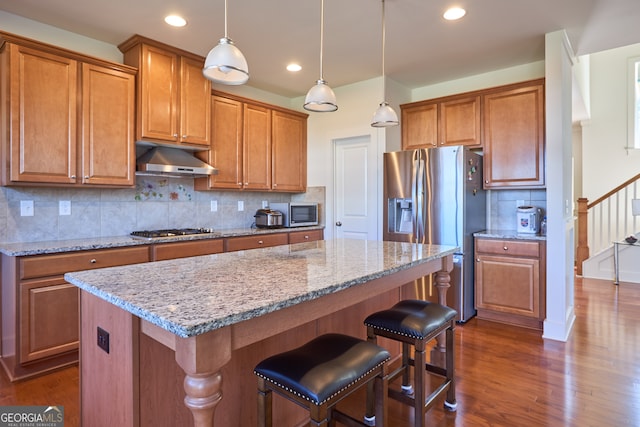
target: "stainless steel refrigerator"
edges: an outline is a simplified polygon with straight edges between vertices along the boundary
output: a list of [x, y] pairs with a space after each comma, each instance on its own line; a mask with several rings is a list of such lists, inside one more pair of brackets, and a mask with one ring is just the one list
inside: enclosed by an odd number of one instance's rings
[[[451, 285], [447, 294], [447, 304], [458, 311], [458, 322], [465, 322], [476, 314], [474, 299], [474, 278], [473, 233], [486, 229], [486, 194], [482, 187], [482, 156], [466, 148], [457, 146], [384, 153], [384, 198], [383, 239], [387, 240], [458, 246], [461, 250], [454, 255], [454, 267], [451, 273]], [[434, 277], [425, 277], [415, 285], [419, 297], [436, 301]]]

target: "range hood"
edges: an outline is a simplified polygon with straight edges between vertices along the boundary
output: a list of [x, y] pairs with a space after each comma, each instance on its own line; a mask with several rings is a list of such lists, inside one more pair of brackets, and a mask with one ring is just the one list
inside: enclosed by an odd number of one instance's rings
[[217, 174], [218, 170], [210, 165], [194, 156], [192, 152], [180, 149], [160, 146], [155, 146], [137, 157], [136, 175], [176, 177], [205, 177], [211, 175]]

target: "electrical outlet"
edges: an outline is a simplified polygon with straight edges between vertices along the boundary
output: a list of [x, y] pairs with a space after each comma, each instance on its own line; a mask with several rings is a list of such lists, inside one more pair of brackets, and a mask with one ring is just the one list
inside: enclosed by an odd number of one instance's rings
[[262, 207], [263, 209], [268, 208], [268, 201], [264, 200], [262, 202]]
[[103, 329], [99, 327], [97, 327], [97, 343], [98, 347], [105, 351], [107, 353], [109, 353], [110, 342], [109, 337], [109, 333]]
[[238, 211], [244, 211], [244, 201], [238, 201]]
[[71, 215], [71, 201], [67, 200], [63, 200], [59, 201], [59, 215], [62, 216], [66, 216]]
[[23, 216], [34, 216], [34, 204], [33, 200], [21, 200], [20, 203], [20, 215]]
[[212, 200], [210, 204], [210, 208], [211, 212], [217, 212], [218, 208], [218, 204], [217, 200]]

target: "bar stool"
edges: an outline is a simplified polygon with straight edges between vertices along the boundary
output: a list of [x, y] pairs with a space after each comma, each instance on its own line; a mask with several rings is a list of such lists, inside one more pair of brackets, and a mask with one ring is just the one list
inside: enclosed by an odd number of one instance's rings
[[[449, 411], [455, 411], [457, 407], [455, 395], [454, 360], [454, 332], [456, 311], [440, 304], [419, 300], [402, 300], [389, 309], [373, 313], [365, 319], [364, 323], [367, 328], [368, 341], [376, 344], [379, 335], [402, 343], [402, 365], [388, 375], [388, 383], [402, 374], [402, 384], [401, 391], [388, 389], [389, 397], [414, 407], [415, 419], [415, 427], [424, 426], [425, 413], [432, 407], [436, 399], [446, 393], [444, 408]], [[445, 368], [426, 362], [426, 345], [443, 332], [446, 332]], [[429, 372], [443, 378], [442, 383], [427, 396], [425, 387]], [[372, 391], [368, 388], [367, 410], [365, 421], [369, 425], [374, 425]], [[414, 365], [413, 388], [410, 383], [409, 367]], [[415, 355], [411, 358], [411, 345]]]
[[361, 426], [365, 424], [336, 409], [335, 404], [359, 388], [371, 384], [375, 392], [367, 394], [367, 406], [371, 398], [371, 407], [375, 407], [375, 415], [384, 421], [387, 398], [386, 375], [386, 361], [390, 359], [389, 352], [373, 343], [353, 337], [339, 334], [326, 334], [318, 337], [298, 348], [272, 356], [262, 361], [255, 367], [254, 372], [258, 377], [258, 426], [263, 427], [272, 427], [272, 390], [310, 411], [310, 426], [334, 426], [336, 421], [349, 426]]

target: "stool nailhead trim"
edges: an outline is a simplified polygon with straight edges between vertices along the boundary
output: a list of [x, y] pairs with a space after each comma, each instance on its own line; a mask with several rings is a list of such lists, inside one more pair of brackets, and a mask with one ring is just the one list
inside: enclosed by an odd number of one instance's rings
[[316, 405], [321, 405], [328, 400], [338, 395], [368, 374], [375, 370], [382, 365], [390, 359], [386, 359], [368, 371], [364, 374], [334, 393], [326, 399], [321, 402], [316, 402], [309, 397], [291, 389], [255, 371], [254, 370], [254, 374], [274, 384], [290, 393], [303, 398], [308, 401]]

